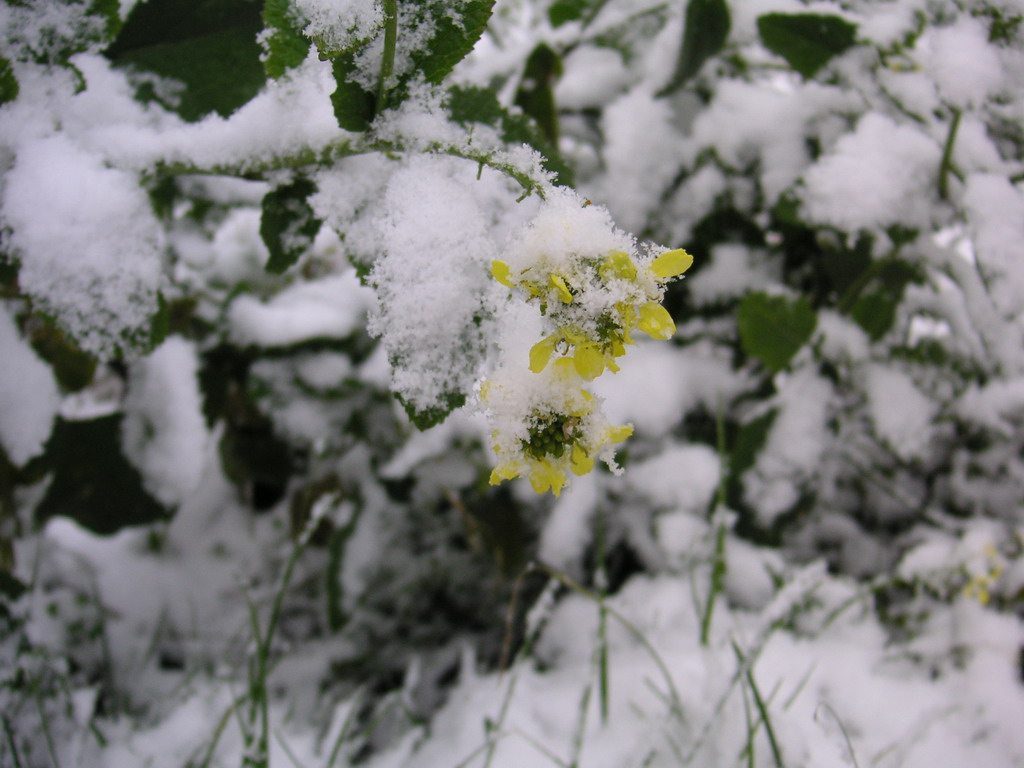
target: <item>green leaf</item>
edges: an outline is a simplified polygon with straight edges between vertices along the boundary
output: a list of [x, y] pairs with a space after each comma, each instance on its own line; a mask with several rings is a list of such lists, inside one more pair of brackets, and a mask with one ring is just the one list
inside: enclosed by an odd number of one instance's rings
[[19, 86], [10, 63], [6, 58], [0, 57], [0, 104], [2, 104], [13, 101], [17, 98], [19, 91]]
[[811, 337], [816, 326], [817, 317], [806, 298], [802, 297], [793, 300], [780, 296], [772, 296], [762, 293], [753, 293], [746, 296], [740, 304], [737, 318], [742, 349], [748, 354], [757, 358], [772, 372], [777, 372], [786, 367], [798, 351]]
[[150, 0], [135, 5], [115, 42], [105, 51], [105, 55], [118, 66], [139, 70], [177, 81], [184, 87], [178, 99], [172, 99], [158, 93], [151, 84], [139, 85], [137, 92], [139, 98], [161, 102], [187, 120], [196, 121], [212, 111], [226, 117], [255, 96], [265, 81], [260, 48], [255, 38], [263, 27], [260, 4], [252, 0]]
[[588, 10], [598, 4], [590, 0], [557, 0], [548, 8], [548, 17], [553, 27], [556, 28], [566, 23], [577, 20], [582, 19]]
[[724, 47], [731, 25], [731, 17], [725, 0], [688, 0], [682, 42], [674, 73], [669, 83], [659, 94], [664, 96], [677, 90], [698, 73], [705, 62], [720, 51]]
[[320, 229], [322, 222], [315, 215], [307, 199], [316, 191], [315, 184], [306, 178], [300, 178], [290, 183], [276, 188], [265, 195], [262, 202], [260, 234], [270, 253], [266, 268], [268, 272], [279, 274], [291, 267], [309, 248]]
[[395, 395], [405, 410], [410, 420], [418, 430], [424, 431], [440, 424], [455, 410], [463, 406], [466, 401], [466, 396], [461, 393], [449, 393], [442, 396], [443, 401], [441, 405], [421, 410], [398, 394]]
[[269, 509], [279, 502], [287, 492], [288, 484], [295, 467], [290, 447], [274, 433], [272, 425], [269, 420], [248, 409], [254, 407], [251, 402], [236, 402], [231, 405], [245, 410], [244, 414], [229, 414], [219, 446], [221, 465], [226, 477], [234, 483], [251, 502], [255, 510]]
[[729, 464], [730, 474], [738, 479], [745, 472], [754, 465], [758, 454], [766, 442], [772, 426], [778, 413], [778, 409], [773, 409], [745, 424], [741, 425], [736, 435], [730, 456]]
[[850, 313], [854, 320], [860, 325], [873, 341], [877, 341], [889, 331], [895, 320], [898, 308], [908, 283], [919, 281], [921, 277], [917, 270], [910, 264], [896, 259], [890, 259], [872, 266], [873, 273], [870, 288], [861, 292], [854, 303]]
[[38, 355], [51, 366], [55, 377], [63, 389], [70, 392], [77, 392], [85, 388], [92, 381], [97, 364], [96, 359], [81, 349], [58, 325], [40, 316], [36, 322], [30, 321], [27, 325], [31, 345]]
[[90, 15], [101, 17], [105, 23], [103, 33], [105, 42], [113, 41], [121, 30], [123, 26], [120, 14], [120, 4], [119, 0], [94, 0], [90, 3], [88, 11]]
[[164, 342], [170, 333], [171, 321], [171, 316], [170, 307], [167, 302], [162, 293], [158, 292], [157, 297], [158, 307], [151, 320], [149, 332], [148, 349], [154, 349]]
[[540, 43], [531, 53], [527, 60], [514, 103], [535, 121], [549, 144], [557, 148], [559, 131], [557, 110], [554, 95], [554, 87], [563, 70], [561, 56], [545, 43]]
[[[366, 90], [361, 84], [365, 79], [357, 78], [356, 55], [371, 41], [366, 41], [344, 52], [320, 50], [321, 56], [331, 59], [337, 87], [331, 97], [337, 121], [343, 129], [356, 132], [366, 131], [380, 109], [398, 107], [408, 96], [411, 87], [415, 82], [440, 83], [473, 48], [486, 27], [492, 11], [494, 0], [470, 0], [459, 5], [442, 2], [421, 2], [406, 3], [401, 9], [397, 33], [399, 44], [419, 41], [411, 49], [403, 52], [407, 66], [395, 76], [392, 87], [379, 95]], [[384, 72], [385, 79], [391, 81], [390, 72]]]
[[376, 110], [376, 95], [365, 90], [351, 78], [355, 71], [355, 58], [353, 53], [346, 53], [332, 60], [332, 67], [337, 87], [330, 97], [339, 126], [343, 129], [354, 132], [363, 132], [367, 130], [374, 118]]
[[[494, 0], [472, 0], [457, 6], [447, 3], [431, 3], [426, 7], [434, 26], [434, 32], [424, 45], [414, 50], [411, 56], [416, 68], [404, 78], [409, 81], [420, 73], [428, 83], [440, 83], [464, 57], [470, 53], [486, 27], [493, 9]], [[405, 31], [400, 27], [399, 36]]]
[[265, 0], [262, 16], [266, 29], [261, 41], [267, 53], [262, 63], [268, 77], [277, 78], [284, 74], [287, 70], [297, 66], [304, 61], [309, 51], [310, 41], [302, 32], [303, 26], [300, 22], [289, 0]]
[[502, 140], [511, 144], [526, 144], [537, 150], [544, 158], [543, 167], [556, 175], [556, 184], [572, 186], [572, 170], [563, 160], [531, 118], [521, 114], [514, 114], [502, 106], [493, 90], [471, 86], [453, 86], [448, 92], [445, 104], [452, 120], [464, 125], [475, 123], [487, 125], [498, 130]]
[[140, 474], [125, 458], [121, 450], [120, 435], [121, 413], [89, 420], [69, 421], [58, 418], [41, 463], [54, 475], [45, 496], [34, 513], [38, 525], [57, 515], [69, 517], [88, 529], [100, 534], [112, 534], [127, 526], [139, 525], [166, 518], [166, 510], [144, 490]]
[[768, 49], [785, 59], [791, 67], [806, 78], [810, 78], [833, 57], [854, 46], [857, 26], [837, 16], [813, 14], [789, 14], [773, 13], [760, 16], [757, 23], [762, 42]]
[[728, 505], [734, 509], [742, 509], [744, 505], [743, 496], [742, 475], [755, 464], [758, 455], [767, 441], [770, 432], [778, 413], [778, 409], [772, 409], [764, 414], [740, 426], [733, 441], [728, 462], [728, 477], [726, 483], [726, 492]]

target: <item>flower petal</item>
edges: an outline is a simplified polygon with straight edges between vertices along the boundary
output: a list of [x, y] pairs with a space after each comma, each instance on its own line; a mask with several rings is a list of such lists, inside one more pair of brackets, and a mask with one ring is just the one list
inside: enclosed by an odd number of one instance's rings
[[489, 485], [497, 485], [506, 480], [510, 480], [519, 476], [519, 471], [510, 463], [506, 462], [495, 467], [492, 471], [489, 478]]
[[670, 339], [676, 331], [676, 326], [671, 316], [663, 306], [656, 302], [650, 302], [640, 307], [638, 328], [652, 337], [657, 339], [664, 340]]
[[532, 347], [530, 351], [530, 363], [529, 368], [534, 373], [538, 373], [542, 372], [548, 363], [557, 343], [558, 338], [557, 334], [552, 334], [539, 342]]
[[595, 461], [577, 442], [573, 447], [570, 465], [570, 469], [575, 475], [580, 476], [584, 475], [592, 471]]
[[662, 254], [653, 261], [649, 268], [652, 273], [658, 278], [664, 280], [680, 275], [690, 268], [694, 258], [683, 249], [675, 249]]
[[512, 288], [516, 287], [511, 278], [511, 270], [507, 263], [499, 260], [493, 260], [491, 264], [491, 272], [493, 277], [500, 283], [508, 287]]
[[612, 279], [621, 279], [629, 281], [633, 281], [636, 279], [637, 271], [636, 267], [629, 255], [621, 251], [612, 251], [604, 260], [599, 268], [599, 272], [601, 276], [606, 282]]
[[568, 304], [572, 302], [573, 296], [569, 289], [569, 288], [563, 277], [553, 273], [550, 276], [550, 283], [556, 290], [560, 299], [563, 303]]
[[604, 437], [606, 442], [611, 444], [620, 443], [629, 438], [633, 433], [633, 427], [629, 424], [624, 425], [613, 426], [606, 430]]
[[578, 374], [584, 379], [589, 381], [594, 379], [603, 373], [605, 365], [604, 357], [596, 344], [591, 343], [577, 346], [575, 350], [574, 359], [575, 368]]

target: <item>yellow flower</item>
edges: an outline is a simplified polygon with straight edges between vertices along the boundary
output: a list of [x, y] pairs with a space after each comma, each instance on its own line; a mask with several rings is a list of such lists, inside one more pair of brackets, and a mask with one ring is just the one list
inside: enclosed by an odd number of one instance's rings
[[637, 270], [635, 265], [629, 255], [621, 251], [613, 251], [604, 258], [598, 271], [601, 276], [606, 282], [612, 279], [621, 279], [629, 281], [635, 281], [637, 274]]
[[584, 334], [569, 330], [563, 330], [543, 338], [531, 348], [529, 369], [534, 373], [540, 373], [546, 368], [552, 356], [562, 343], [573, 353], [559, 358], [555, 363], [564, 367], [563, 374], [568, 372], [568, 363], [583, 380], [591, 381], [601, 375], [606, 368], [616, 373], [619, 369], [614, 359], [625, 354], [623, 343], [617, 337], [605, 342], [595, 341], [587, 338]]
[[606, 363], [606, 357], [601, 351], [598, 345], [592, 342], [576, 343], [575, 352], [573, 357], [575, 369], [582, 378], [589, 381], [594, 379], [603, 373]]
[[489, 485], [497, 485], [506, 480], [510, 480], [519, 476], [519, 472], [511, 462], [504, 462], [495, 467], [490, 474], [489, 481]]
[[623, 442], [633, 434], [633, 426], [628, 424], [626, 425], [612, 426], [607, 429], [604, 434], [604, 444], [615, 444]]
[[637, 327], [655, 339], [666, 340], [671, 338], [677, 329], [671, 316], [665, 308], [658, 302], [649, 302], [639, 308], [639, 320]]
[[675, 249], [662, 254], [653, 261], [649, 268], [656, 278], [663, 281], [680, 275], [690, 268], [694, 258], [683, 249]]
[[554, 351], [559, 339], [559, 334], [553, 334], [546, 337], [532, 347], [530, 351], [530, 363], [529, 368], [534, 373], [541, 373], [547, 365]]
[[592, 471], [594, 464], [594, 458], [587, 453], [579, 444], [574, 444], [570, 460], [570, 468], [573, 473], [578, 476], [582, 476]]
[[572, 303], [573, 297], [565, 280], [559, 275], [552, 273], [550, 276], [550, 283], [555, 288], [559, 298], [563, 303], [568, 304]]
[[508, 287], [512, 288], [516, 287], [516, 283], [512, 282], [510, 268], [507, 263], [499, 260], [493, 260], [491, 266], [492, 276], [500, 283]]
[[533, 490], [540, 495], [550, 489], [554, 496], [558, 497], [565, 482], [566, 476], [564, 471], [556, 466], [550, 459], [546, 458], [538, 461], [533, 461], [530, 469], [529, 478]]

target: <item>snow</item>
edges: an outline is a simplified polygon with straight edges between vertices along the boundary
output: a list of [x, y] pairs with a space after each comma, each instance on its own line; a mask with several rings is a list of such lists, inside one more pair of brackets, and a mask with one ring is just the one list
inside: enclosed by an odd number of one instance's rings
[[[103, 162], [61, 135], [26, 142], [20, 149], [14, 166], [5, 175], [0, 217], [14, 231], [9, 242], [22, 261], [19, 279], [23, 288], [72, 332], [85, 349], [101, 355], [111, 355], [129, 335], [143, 331], [157, 308], [156, 294], [160, 285], [162, 236], [145, 195], [132, 174], [104, 166]], [[47, 211], [48, 217], [38, 217], [38, 211]]]
[[502, 190], [501, 182], [490, 175], [475, 182], [473, 166], [453, 159], [420, 157], [394, 173], [386, 188], [377, 220], [377, 238], [381, 252], [368, 279], [376, 290], [376, 301], [369, 325], [370, 332], [379, 336], [395, 365], [392, 388], [422, 410], [440, 405], [448, 394], [469, 392], [477, 378], [481, 352], [481, 323], [488, 323], [480, 298], [489, 286], [489, 257], [498, 250], [487, 230], [487, 200]]
[[150, 355], [133, 366], [124, 405], [125, 417], [122, 423], [122, 443], [126, 456], [140, 469], [148, 490], [160, 501], [170, 507], [180, 504], [196, 489], [206, 468], [205, 461], [206, 448], [210, 439], [203, 416], [197, 378], [199, 362], [194, 346], [180, 337], [174, 336], [168, 339]]
[[791, 508], [799, 499], [802, 482], [819, 463], [827, 448], [829, 439], [826, 424], [829, 383], [810, 370], [803, 369], [794, 373], [776, 400], [778, 410], [768, 437], [767, 449], [759, 455], [745, 489], [748, 499], [758, 498], [758, 514], [767, 522]]
[[935, 28], [921, 41], [926, 65], [937, 86], [939, 92], [946, 103], [961, 109], [975, 107], [1002, 89], [1004, 71], [997, 49], [989, 44], [988, 33], [978, 20], [961, 16], [953, 25]]
[[818, 122], [820, 114], [852, 107], [851, 98], [839, 91], [813, 83], [798, 86], [780, 74], [776, 79], [763, 82], [724, 81], [716, 92], [714, 101], [699, 114], [693, 125], [693, 134], [688, 143], [688, 154], [694, 158], [704, 147], [714, 147], [719, 158], [729, 166], [743, 168], [760, 158], [760, 167], [757, 171], [769, 200], [773, 201], [803, 173], [811, 161], [803, 137], [804, 127]]
[[[252, 344], [270, 347], [287, 345], [318, 338], [344, 339], [358, 330], [370, 303], [370, 293], [359, 282], [353, 270], [342, 274], [308, 282], [298, 282], [286, 288], [265, 302], [248, 295], [240, 295], [229, 307], [228, 322], [232, 338], [240, 345]], [[301, 312], [294, 311], [299, 307], [303, 308]]]
[[1000, 311], [1015, 317], [1024, 312], [1024, 276], [1019, 267], [1019, 251], [1015, 246], [1024, 236], [1024, 194], [1004, 177], [991, 174], [972, 174], [966, 181], [963, 203], [972, 216], [972, 237], [981, 271], [991, 280], [996, 280], [998, 284], [992, 291], [993, 299]]
[[870, 413], [877, 435], [902, 458], [908, 460], [921, 457], [928, 449], [931, 438], [931, 426], [938, 408], [915, 385], [909, 376], [897, 370], [877, 365], [870, 365], [865, 369], [866, 385], [870, 406]]
[[760, 289], [778, 281], [778, 276], [773, 274], [765, 262], [762, 254], [739, 244], [724, 244], [718, 246], [712, 251], [710, 261], [699, 273], [687, 281], [687, 286], [697, 303], [703, 305], [711, 305], [742, 296], [751, 291]]
[[653, 508], [679, 509], [695, 514], [701, 514], [706, 510], [718, 486], [721, 471], [718, 458], [712, 449], [705, 445], [670, 445], [665, 446], [656, 457], [636, 464], [630, 468], [627, 483], [645, 496]]
[[41, 452], [50, 434], [54, 418], [60, 406], [60, 397], [56, 383], [49, 368], [19, 336], [16, 324], [7, 304], [3, 302], [0, 306], [0, 358], [4, 361], [0, 369], [0, 444], [10, 461], [19, 466]]
[[672, 125], [673, 115], [669, 104], [643, 89], [638, 88], [612, 101], [606, 107], [603, 113], [602, 131], [605, 139], [604, 155], [607, 183], [600, 191], [600, 196], [615, 213], [619, 225], [630, 231], [642, 231], [648, 211], [656, 209], [657, 204], [676, 173], [675, 159], [680, 156], [682, 146]]
[[[552, 28], [543, 4], [500, 0], [482, 42], [443, 84], [409, 80], [409, 97], [359, 135], [336, 127], [331, 66], [314, 52], [233, 114], [188, 124], [158, 105], [136, 102], [132, 81], [103, 57], [98, 36], [63, 65], [41, 63], [84, 26], [99, 27], [83, 4], [0, 5], [0, 53], [10, 61], [21, 95], [0, 107], [0, 564], [5, 574], [0, 612], [0, 762], [81, 768], [253, 763], [261, 692], [267, 691], [268, 765], [391, 767], [771, 765], [806, 766], [1024, 766], [1021, 588], [1024, 584], [1024, 297], [1020, 29], [990, 43], [992, 25], [1024, 11], [1018, 0], [989, 3], [757, 0], [732, 4], [728, 44], [678, 93], [658, 97], [678, 57], [687, 3], [610, 0], [593, 17]], [[63, 515], [43, 520], [40, 504], [74, 479], [81, 493], [103, 493], [93, 477], [70, 478], [61, 456], [44, 455], [56, 415], [81, 421], [118, 414], [123, 452], [167, 517], [101, 537]], [[566, 71], [553, 83], [564, 148], [580, 189], [555, 188], [536, 151], [483, 124], [460, 126], [448, 120], [444, 89], [453, 82], [491, 88], [505, 107], [513, 103], [526, 57], [541, 42], [560, 52]], [[567, 335], [538, 374], [530, 352], [556, 328], [599, 340], [618, 305], [663, 300], [676, 317], [670, 339], [624, 338], [617, 365], [592, 382], [566, 375]], [[735, 306], [753, 291], [807, 296], [818, 323], [787, 369], [771, 374], [740, 349]], [[533, 493], [528, 482], [491, 487], [491, 468], [524, 451], [541, 419], [554, 413], [606, 463], [572, 480], [558, 498]], [[756, 19], [771, 12], [837, 14], [857, 24], [858, 45], [807, 81], [761, 44]], [[370, 0], [292, 0], [295, 23], [336, 50], [359, 44], [357, 78], [375, 91], [380, 71], [382, 6]], [[267, 274], [259, 204], [267, 190], [300, 174], [317, 187], [309, 202], [325, 227], [284, 275]], [[229, 479], [222, 454], [236, 442], [259, 453], [255, 424], [287, 447], [289, 473], [269, 492], [255, 468]], [[100, 361], [91, 383], [68, 395], [39, 330], [53, 321]], [[864, 329], [864, 308], [888, 290], [888, 260], [913, 267], [888, 331], [875, 340]], [[437, 22], [424, 7], [420, 26], [402, 9], [396, 75], [411, 75]], [[692, 249], [696, 264], [684, 280], [667, 287], [643, 271], [665, 249], [649, 240]], [[429, 431], [414, 430], [393, 393], [422, 411], [468, 402]], [[615, 251], [628, 254], [640, 278], [584, 281]], [[157, 348], [146, 347], [161, 297], [174, 330]], [[871, 238], [869, 266], [837, 262], [863, 237]], [[744, 428], [773, 413], [763, 445]], [[157, 213], [151, 198], [173, 186], [174, 199]], [[630, 439], [611, 444], [612, 425], [632, 425]], [[571, 302], [546, 296], [561, 280]], [[518, 282], [496, 280], [498, 260]]]
[[804, 176], [805, 187], [802, 210], [811, 221], [854, 231], [861, 229], [882, 228], [898, 223], [907, 226], [925, 227], [929, 222], [932, 196], [936, 187], [941, 149], [935, 142], [915, 128], [896, 124], [891, 118], [871, 111], [859, 120], [855, 131], [840, 138], [835, 147], [808, 170]]
[[570, 489], [563, 494], [551, 510], [549, 518], [542, 531], [538, 549], [539, 560], [572, 574], [578, 571], [586, 547], [589, 543], [595, 514], [598, 505], [599, 483], [591, 474], [575, 481]]
[[305, 30], [306, 34], [322, 41], [327, 49], [344, 50], [370, 37], [384, 22], [383, 13], [380, 6], [376, 3], [365, 0], [296, 0], [296, 8], [309, 22]]
[[556, 103], [567, 109], [581, 110], [593, 106], [603, 105], [623, 89], [629, 80], [629, 76], [623, 65], [622, 56], [610, 48], [580, 47], [570, 52], [563, 61], [564, 71], [555, 88]]

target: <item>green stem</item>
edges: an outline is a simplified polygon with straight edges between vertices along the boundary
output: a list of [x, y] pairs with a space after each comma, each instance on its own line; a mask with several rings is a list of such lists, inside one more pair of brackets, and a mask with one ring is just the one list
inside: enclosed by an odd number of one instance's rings
[[337, 160], [346, 157], [369, 153], [376, 150], [372, 145], [364, 145], [346, 138], [326, 145], [318, 150], [306, 146], [293, 154], [276, 155], [260, 161], [233, 163], [215, 163], [207, 165], [184, 161], [159, 161], [150, 176], [197, 175], [213, 175], [234, 177], [253, 180], [258, 180], [275, 171], [312, 166], [324, 166], [332, 164]]
[[607, 575], [605, 559], [605, 526], [603, 507], [599, 507], [597, 514], [597, 537], [598, 559], [597, 583], [599, 596], [598, 657], [599, 694], [601, 718], [602, 724], [607, 724], [609, 713], [609, 689], [607, 623]]
[[727, 461], [724, 416], [724, 406], [720, 401], [716, 422], [716, 433], [717, 449], [721, 467], [715, 508], [713, 512], [712, 521], [716, 526], [715, 537], [715, 548], [713, 556], [711, 576], [705, 609], [702, 616], [700, 642], [705, 648], [709, 642], [711, 622], [716, 600], [723, 587], [727, 568], [725, 555], [726, 523], [725, 505], [726, 497], [725, 481]]
[[389, 84], [393, 74], [397, 43], [397, 19], [398, 13], [397, 0], [383, 0], [382, 7], [385, 19], [384, 36], [384, 47], [378, 84], [377, 95], [376, 113], [380, 114], [386, 107]]
[[778, 742], [767, 710], [767, 706], [754, 679], [752, 666], [747, 664], [745, 657], [737, 644], [733, 642], [733, 649], [741, 667], [746, 666], [745, 676], [766, 732], [773, 756], [777, 768], [785, 768]]
[[[342, 158], [377, 152], [392, 157], [410, 151], [397, 142], [377, 139], [355, 140], [345, 138], [326, 145], [319, 149], [305, 148], [293, 154], [275, 156], [259, 162], [217, 163], [206, 165], [184, 161], [158, 162], [153, 171], [147, 174], [152, 177], [182, 175], [210, 175], [234, 177], [258, 181], [275, 171], [313, 166], [327, 166]], [[414, 150], [423, 154], [445, 154], [467, 160], [500, 172], [518, 183], [524, 190], [523, 198], [535, 193], [543, 199], [547, 185], [546, 180], [536, 178], [512, 163], [502, 160], [492, 151], [477, 150], [461, 145], [435, 144]]]
[[948, 200], [948, 176], [952, 169], [952, 153], [959, 127], [962, 115], [961, 111], [954, 107], [952, 110], [952, 118], [943, 151], [939, 172], [939, 184], [938, 188], [941, 199]]
[[868, 267], [861, 272], [840, 299], [837, 308], [841, 314], [849, 314], [852, 310], [864, 288], [891, 262], [884, 258], [871, 262]]
[[[657, 651], [640, 629], [614, 608], [605, 603], [604, 608], [608, 615], [617, 621], [645, 650], [658, 668], [663, 677], [671, 701], [670, 705], [675, 715], [682, 719], [683, 706], [681, 698], [666, 664]], [[602, 603], [601, 596], [587, 589], [562, 572], [541, 562], [537, 562], [536, 567], [556, 580], [571, 590], [599, 605]]]

